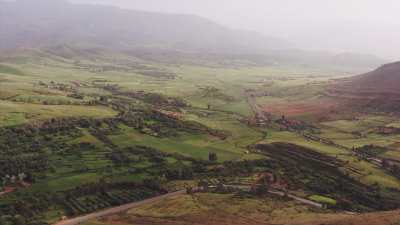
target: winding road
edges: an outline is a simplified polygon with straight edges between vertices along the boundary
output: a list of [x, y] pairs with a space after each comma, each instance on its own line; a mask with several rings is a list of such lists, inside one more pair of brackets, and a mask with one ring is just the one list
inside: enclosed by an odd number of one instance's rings
[[120, 213], [127, 210], [141, 206], [145, 204], [151, 203], [157, 201], [170, 197], [181, 195], [186, 193], [186, 190], [182, 190], [174, 192], [173, 192], [159, 196], [136, 202], [123, 205], [97, 212], [74, 218], [61, 221], [54, 224], [52, 225], [75, 225], [83, 223], [88, 221], [89, 220], [95, 219], [111, 215]]

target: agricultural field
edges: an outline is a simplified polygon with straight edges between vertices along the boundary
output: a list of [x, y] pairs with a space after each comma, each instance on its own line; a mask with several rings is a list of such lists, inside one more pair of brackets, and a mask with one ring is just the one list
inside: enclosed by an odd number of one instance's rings
[[[0, 224], [14, 225], [17, 221], [32, 225], [52, 224], [64, 217], [74, 217], [164, 194], [172, 190], [184, 189], [210, 179], [215, 181], [212, 186], [225, 185], [228, 180], [235, 180], [234, 185], [261, 185], [252, 177], [267, 173], [278, 177], [281, 186], [299, 197], [327, 205], [326, 209], [313, 209], [300, 203], [283, 198], [246, 193], [237, 194], [216, 192], [186, 195], [127, 212], [122, 216], [93, 221], [88, 224], [105, 224], [109, 221], [135, 222], [139, 224], [170, 223], [171, 218], [166, 218], [166, 214], [191, 224], [191, 218], [205, 218], [216, 211], [213, 204], [226, 209], [214, 215], [225, 221], [240, 221], [247, 223], [262, 224], [266, 222], [291, 224], [294, 217], [306, 221], [314, 216], [330, 217], [334, 211], [365, 212], [394, 209], [400, 196], [399, 172], [396, 166], [400, 159], [398, 124], [400, 120], [398, 115], [342, 111], [338, 102], [324, 94], [324, 88], [334, 79], [348, 75], [329, 71], [277, 66], [255, 66], [231, 64], [172, 64], [135, 58], [127, 55], [99, 56], [95, 59], [81, 57], [67, 58], [46, 53], [7, 58], [0, 61], [0, 208]], [[346, 185], [343, 190], [331, 190], [332, 183]], [[290, 215], [290, 221], [281, 221], [281, 215]], [[362, 196], [358, 198], [348, 193], [353, 192]], [[372, 194], [362, 195], [367, 190]]]

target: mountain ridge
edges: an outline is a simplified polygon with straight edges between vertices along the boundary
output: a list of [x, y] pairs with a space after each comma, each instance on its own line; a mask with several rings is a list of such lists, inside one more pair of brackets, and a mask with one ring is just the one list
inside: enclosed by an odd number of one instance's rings
[[349, 53], [335, 53], [323, 51], [309, 51], [298, 49], [288, 41], [266, 36], [256, 32], [231, 29], [206, 18], [193, 15], [161, 13], [124, 9], [113, 6], [71, 3], [65, 0], [18, 0], [13, 2], [7, 1], [0, 1], [0, 41], [0, 54], [25, 49], [44, 49], [44, 51], [62, 49], [58, 46], [71, 46], [84, 49], [103, 49], [137, 55], [154, 56], [164, 55], [172, 59], [180, 59], [188, 57], [193, 61], [198, 57], [215, 59], [228, 58], [238, 58], [262, 65], [293, 65], [311, 67], [319, 66], [337, 69], [342, 72], [365, 71], [384, 62], [384, 60], [374, 56]]
[[0, 2], [2, 6], [0, 10], [0, 32], [5, 34], [0, 40], [0, 48], [35, 47], [40, 46], [84, 42], [121, 49], [140, 46], [160, 46], [169, 48], [193, 51], [222, 52], [259, 52], [271, 49], [280, 49], [292, 46], [288, 42], [275, 38], [270, 38], [254, 32], [238, 31], [225, 27], [207, 19], [198, 16], [177, 14], [169, 14], [121, 9], [116, 7], [95, 5], [73, 4], [66, 1], [55, 1], [43, 0], [32, 2], [25, 0], [19, 0], [15, 2]]

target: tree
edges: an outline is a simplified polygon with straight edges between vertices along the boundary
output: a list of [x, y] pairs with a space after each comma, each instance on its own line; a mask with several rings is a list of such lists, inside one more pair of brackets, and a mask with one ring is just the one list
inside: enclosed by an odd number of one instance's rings
[[270, 184], [270, 181], [268, 177], [265, 177], [260, 180], [260, 184], [256, 190], [256, 194], [259, 195], [263, 195], [268, 193]]
[[186, 193], [189, 194], [193, 194], [194, 192], [193, 193], [193, 188], [191, 187], [186, 187]]
[[23, 217], [20, 215], [16, 215], [14, 218], [14, 224], [17, 225], [26, 225], [26, 221], [25, 221], [24, 217]]
[[385, 159], [383, 159], [382, 162], [382, 167], [386, 169], [390, 167], [390, 165], [389, 160]]
[[208, 159], [209, 157], [209, 161], [210, 161], [214, 162], [218, 160], [217, 155], [216, 153], [210, 152], [209, 155]]
[[203, 180], [201, 180], [198, 184], [198, 185], [201, 189], [201, 190], [206, 192], [207, 190], [208, 192], [209, 183], [207, 181]]

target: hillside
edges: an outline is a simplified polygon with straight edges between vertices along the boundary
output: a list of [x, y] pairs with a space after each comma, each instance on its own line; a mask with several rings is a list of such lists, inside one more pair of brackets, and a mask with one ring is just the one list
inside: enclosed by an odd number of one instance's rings
[[322, 51], [306, 51], [298, 49], [288, 41], [255, 32], [228, 28], [208, 19], [192, 15], [184, 15], [128, 10], [110, 6], [96, 5], [72, 4], [65, 0], [18, 0], [16, 1], [0, 1], [0, 51], [0, 55], [9, 55], [10, 50], [40, 48], [55, 54], [64, 54], [65, 47], [81, 50], [86, 49], [93, 51], [106, 50], [116, 52], [126, 51], [131, 55], [175, 63], [183, 59], [191, 62], [204, 61], [223, 61], [227, 59], [247, 61], [253, 64], [288, 66], [298, 65], [311, 68], [333, 69], [342, 72], [358, 72], [367, 70], [381, 64], [383, 60], [375, 56], [350, 53], [340, 54]]
[[353, 105], [357, 105], [363, 108], [377, 109], [387, 111], [399, 111], [398, 103], [400, 100], [400, 62], [393, 62], [395, 63], [386, 64], [370, 72], [349, 78], [338, 80], [328, 88], [327, 94], [330, 96]]
[[384, 65], [373, 71], [353, 78], [349, 85], [350, 85], [353, 91], [360, 92], [364, 91], [368, 92], [385, 93], [396, 93], [400, 94], [400, 62], [396, 62]]
[[154, 203], [150, 203], [128, 211], [122, 214], [109, 216], [102, 219], [89, 221], [84, 225], [147, 225], [151, 224], [184, 225], [198, 225], [202, 224], [219, 225], [270, 225], [274, 224], [289, 225], [319, 225], [323, 224], [330, 225], [392, 225], [399, 221], [400, 217], [398, 211], [394, 211], [364, 214], [358, 215], [349, 215], [342, 213], [323, 213], [316, 210], [302, 206], [290, 201], [280, 201], [274, 198], [254, 199], [255, 198], [243, 199], [228, 196], [212, 194], [198, 194], [200, 195], [174, 197]]
[[128, 10], [114, 7], [74, 4], [61, 0], [41, 0], [37, 1], [19, 0], [15, 2], [0, 2], [0, 48], [20, 48], [66, 44], [73, 44], [99, 46], [106, 46], [113, 48], [120, 49], [145, 46], [192, 51], [219, 52], [253, 52], [264, 51], [268, 49], [278, 49], [290, 47], [290, 43], [274, 38], [267, 37], [254, 32], [238, 31], [227, 28], [207, 19], [190, 15], [177, 15]]

